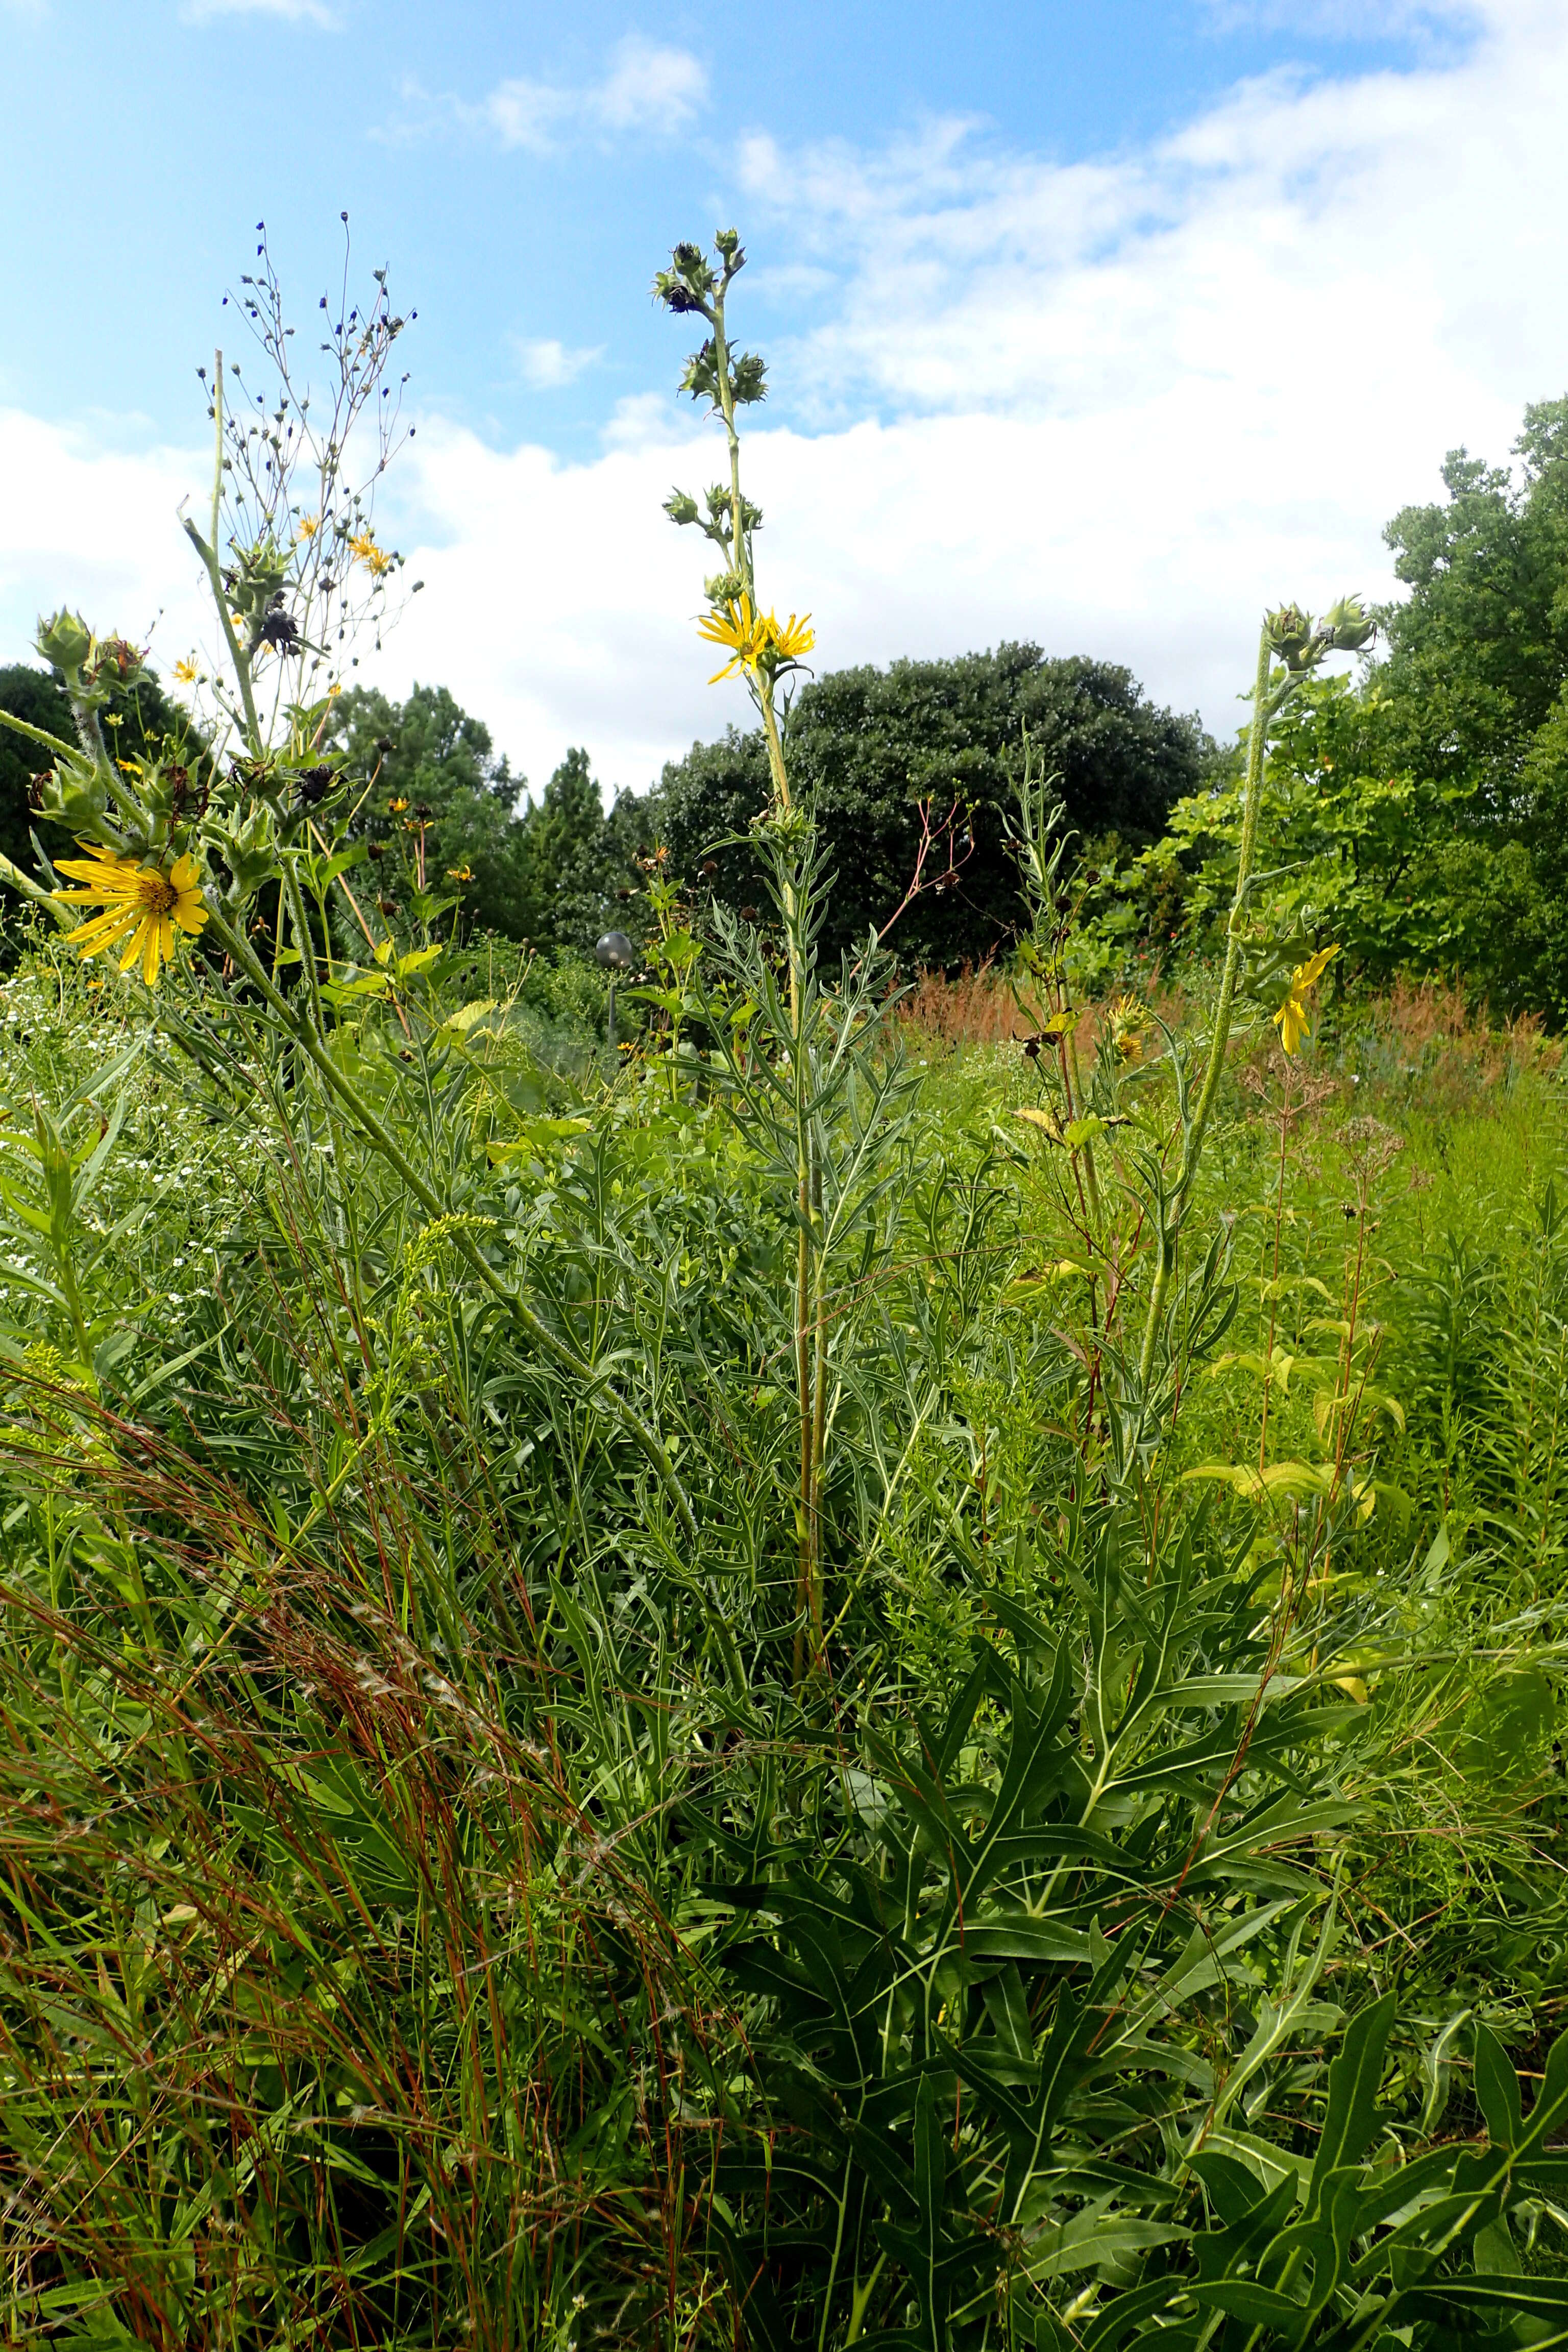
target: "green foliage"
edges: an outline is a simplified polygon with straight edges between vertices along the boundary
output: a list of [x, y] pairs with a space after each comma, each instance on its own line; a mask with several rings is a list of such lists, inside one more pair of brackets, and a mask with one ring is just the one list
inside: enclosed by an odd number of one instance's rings
[[[1263, 817], [1279, 912], [1341, 942], [1349, 971], [1377, 986], [1402, 973], [1455, 978], [1501, 1013], [1539, 1012], [1559, 1026], [1568, 1015], [1568, 400], [1527, 408], [1516, 476], [1454, 450], [1444, 464], [1445, 502], [1402, 509], [1385, 532], [1410, 596], [1383, 615], [1388, 649], [1355, 686], [1342, 678], [1310, 685], [1285, 720], [1270, 759]], [[1213, 946], [1233, 878], [1241, 805], [1234, 779], [1219, 776], [1175, 805], [1165, 836], [1113, 877], [1094, 904], [1102, 936], [1119, 950], [1162, 961]]]
[[[50, 765], [46, 749], [0, 727], [0, 853], [34, 879], [44, 879], [32, 842], [36, 831], [48, 855], [58, 856], [68, 848], [69, 836], [37, 811], [35, 779]], [[143, 672], [132, 687], [111, 690], [105, 706], [104, 721], [119, 757], [139, 760], [147, 757], [182, 731], [181, 715], [170, 705], [152, 674]], [[58, 675], [18, 662], [0, 668], [0, 708], [39, 730], [70, 742], [76, 740], [70, 705]], [[14, 959], [14, 948], [4, 942], [7, 961]]]
[[468, 873], [461, 887], [465, 923], [547, 950], [584, 953], [616, 915], [618, 892], [630, 887], [632, 860], [641, 838], [636, 805], [626, 796], [607, 816], [584, 751], [570, 750], [535, 803], [494, 749], [489, 729], [462, 710], [447, 688], [416, 686], [400, 705], [375, 689], [352, 688], [334, 706], [331, 739], [363, 793], [353, 833], [369, 845], [379, 894], [397, 902], [409, 866], [409, 831], [422, 823], [428, 827], [427, 858], [432, 876]]
[[[391, 750], [309, 687], [315, 600], [377, 602], [396, 565], [322, 451], [319, 528], [289, 537], [285, 435], [227, 423], [217, 373], [211, 537], [195, 530], [233, 677], [212, 690], [241, 742], [198, 794], [172, 755], [121, 767], [100, 724], [136, 652], [64, 613], [47, 623], [79, 739], [49, 789], [153, 938], [172, 905], [221, 952], [94, 975], [39, 908], [0, 1029], [0, 2159], [6, 2339], [47, 2344], [654, 2347], [1114, 2347], [1147, 2338], [1197, 2352], [1563, 2340], [1568, 2068], [1557, 1835], [1568, 1243], [1554, 1061], [1524, 1034], [1455, 1061], [1392, 1020], [1326, 1055], [1233, 1051], [1246, 1006], [1290, 971], [1300, 924], [1253, 940], [1267, 740], [1327, 654], [1365, 642], [1355, 602], [1265, 616], [1219, 985], [1179, 1021], [1076, 1001], [1078, 895], [1049, 742], [1030, 738], [1008, 830], [1026, 923], [1015, 992], [1035, 1026], [1024, 1053], [946, 1065], [905, 1034], [885, 964], [863, 940], [832, 957], [831, 848], [790, 773], [776, 694], [805, 646], [758, 607], [734, 415], [764, 380], [728, 342], [723, 302], [744, 255], [678, 246], [658, 294], [711, 330], [686, 380], [722, 419], [732, 463], [708, 511], [769, 761], [754, 885], [773, 916], [697, 924], [667, 856], [645, 856], [648, 1028], [619, 1067], [595, 1051], [598, 977], [578, 953], [461, 936], [438, 828], [483, 812], [499, 868], [515, 839], [483, 737], [434, 695]], [[608, 824], [579, 754], [534, 811], [560, 933], [586, 912]], [[344, 415], [367, 407], [396, 332], [380, 277], [363, 337], [335, 338]], [[408, 762], [379, 843], [353, 831], [370, 754]], [[352, 891], [396, 852], [404, 901], [366, 910]], [[252, 310], [290, 393], [269, 276]]]
[[[1257, 1458], [1258, 1376], [1190, 1361], [1153, 1516], [1072, 1488], [1091, 1433], [1060, 1151], [997, 1139], [1039, 1083], [1023, 1057], [931, 1066], [891, 1135], [847, 1064], [816, 1110], [835, 1244], [826, 1591], [832, 1685], [796, 1692], [792, 1434], [778, 1381], [793, 1323], [788, 1092], [752, 1105], [770, 983], [741, 936], [705, 985], [733, 1061], [651, 1060], [604, 1098], [563, 1096], [514, 1025], [521, 971], [469, 953], [441, 983], [478, 1011], [458, 1028], [371, 1008], [339, 1051], [405, 1149], [457, 1178], [445, 1218], [430, 1218], [289, 1051], [256, 1056], [212, 979], [184, 1008], [193, 1061], [47, 947], [6, 991], [6, 1091], [35, 1090], [98, 1164], [47, 1234], [16, 1212], [45, 1200], [42, 1163], [11, 1144], [4, 1673], [6, 1885], [0, 2166], [30, 2186], [12, 2224], [12, 2326], [263, 2345], [286, 2328], [426, 2344], [460, 2310], [478, 2341], [913, 2342], [1187, 2340], [1217, 2310], [1273, 2343], [1329, 2343], [1354, 2297], [1435, 2347], [1468, 2310], [1555, 2311], [1551, 2243], [1558, 2061], [1532, 2111], [1470, 2011], [1530, 2049], [1563, 1993], [1564, 1937], [1530, 1817], [1550, 1782], [1563, 1264], [1539, 1079], [1426, 1112], [1447, 1081], [1369, 1033], [1357, 1062], [1410, 1143], [1375, 1172], [1366, 1212], [1391, 1269], [1363, 1308], [1407, 1429], [1385, 1422], [1378, 1476], [1410, 1497], [1329, 1520], [1342, 1568], [1279, 1649], [1280, 1571], [1317, 1507], [1183, 1484], [1187, 1468]], [[1201, 1203], [1240, 1213], [1232, 1364], [1274, 1343], [1304, 1367], [1346, 1281], [1342, 1112], [1292, 1146], [1282, 1261], [1270, 1276], [1270, 1108], [1228, 1093]], [[456, 1222], [478, 1231], [590, 1376], [564, 1382], [459, 1255]], [[700, 1521], [683, 1540], [595, 1387], [613, 1381], [663, 1431]], [[1315, 1383], [1300, 1369], [1271, 1404], [1279, 1460], [1312, 1454]], [[1478, 2127], [1428, 2150], [1421, 2116], [1473, 2063]], [[88, 1349], [57, 1276], [72, 1266]]]
[[[512, 778], [506, 758], [496, 756], [489, 729], [462, 710], [447, 688], [416, 686], [400, 705], [377, 689], [355, 687], [337, 699], [329, 739], [343, 756], [363, 797], [355, 832], [374, 847], [380, 895], [395, 895], [405, 829], [399, 818], [421, 809], [429, 812], [431, 867], [441, 873], [466, 866], [472, 869], [473, 882], [465, 888], [465, 911], [478, 927], [521, 937], [512, 925], [518, 899], [516, 816], [521, 782]], [[406, 804], [404, 813], [388, 810], [394, 799]]]
[[[1011, 802], [1025, 730], [1057, 779], [1072, 824], [1098, 855], [1137, 849], [1160, 836], [1173, 804], [1198, 781], [1205, 742], [1195, 724], [1148, 703], [1126, 669], [1082, 658], [1053, 660], [1023, 643], [950, 661], [897, 661], [885, 673], [869, 667], [828, 673], [799, 688], [785, 728], [791, 771], [809, 794], [837, 879], [823, 946], [834, 957], [890, 921], [915, 876], [921, 837], [919, 803], [927, 802], [935, 825], [952, 813], [955, 849], [940, 841], [923, 876], [927, 886], [900, 919], [888, 943], [905, 963], [953, 969], [1002, 952], [1028, 919], [1002, 822]], [[724, 844], [745, 835], [768, 798], [768, 760], [761, 734], [731, 731], [667, 768], [654, 805], [678, 874], [693, 883], [710, 856], [718, 870], [704, 880], [732, 911], [757, 895], [746, 849]]]

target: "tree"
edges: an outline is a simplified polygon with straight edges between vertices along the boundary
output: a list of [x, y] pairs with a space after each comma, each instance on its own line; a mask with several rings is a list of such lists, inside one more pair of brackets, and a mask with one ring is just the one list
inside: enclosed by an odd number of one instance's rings
[[1537, 1010], [1568, 1020], [1568, 398], [1528, 405], [1514, 449], [1518, 475], [1453, 450], [1443, 466], [1447, 501], [1401, 510], [1385, 533], [1412, 596], [1388, 615], [1389, 654], [1369, 693], [1364, 761], [1380, 777], [1405, 773], [1432, 787], [1437, 808], [1426, 859], [1450, 908], [1456, 966], [1501, 1011]]
[[[31, 835], [37, 824], [29, 805], [34, 775], [50, 764], [47, 751], [11, 730], [0, 728], [0, 852], [24, 871], [41, 879]], [[17, 663], [0, 669], [0, 707], [26, 722], [70, 741], [75, 738], [68, 698], [51, 673]]]
[[622, 794], [607, 816], [586, 750], [573, 747], [551, 776], [540, 803], [529, 804], [521, 822], [521, 866], [529, 936], [535, 944], [587, 952], [611, 923], [627, 919], [616, 893], [629, 890], [636, 847], [643, 829], [639, 805], [633, 795]]
[[380, 890], [395, 894], [397, 865], [386, 856], [409, 824], [426, 824], [426, 868], [435, 882], [468, 869], [462, 897], [468, 923], [543, 949], [589, 952], [618, 904], [616, 891], [629, 885], [634, 838], [641, 838], [637, 804], [626, 794], [607, 817], [585, 750], [569, 750], [536, 803], [494, 746], [489, 728], [465, 712], [447, 688], [416, 685], [401, 704], [371, 688], [356, 688], [342, 696], [332, 738], [360, 785], [375, 780], [354, 822], [376, 857]]
[[[907, 961], [951, 968], [994, 954], [1026, 918], [1003, 823], [1026, 730], [1057, 773], [1071, 822], [1098, 856], [1116, 843], [1135, 850], [1159, 837], [1173, 803], [1198, 782], [1206, 746], [1197, 723], [1150, 704], [1127, 669], [1081, 657], [1048, 661], [1035, 645], [1005, 644], [991, 653], [833, 672], [802, 688], [788, 716], [786, 736], [792, 774], [810, 795], [837, 869], [824, 945], [830, 954], [857, 945], [894, 914], [912, 878], [921, 843], [921, 802], [938, 823], [952, 808], [961, 870], [945, 887], [922, 892], [901, 917], [889, 941]], [[767, 801], [766, 759], [760, 735], [734, 730], [666, 767], [654, 808], [676, 871], [693, 880], [710, 859], [714, 894], [734, 908], [754, 900], [759, 885], [742, 835]]]
[[[1410, 596], [1383, 613], [1387, 651], [1360, 679], [1315, 683], [1298, 698], [1271, 755], [1262, 818], [1272, 865], [1285, 870], [1272, 910], [1342, 944], [1341, 970], [1382, 983], [1399, 972], [1459, 978], [1500, 1012], [1535, 1011], [1568, 1022], [1568, 399], [1527, 407], [1513, 472], [1451, 450], [1443, 466], [1444, 500], [1401, 509], [1384, 533]], [[1167, 837], [1117, 879], [1118, 907], [1102, 909], [1108, 928], [1157, 949], [1210, 940], [1235, 856], [1239, 799], [1223, 782], [1177, 805]]]
[[1385, 530], [1398, 577], [1412, 587], [1410, 599], [1386, 614], [1389, 652], [1376, 679], [1384, 763], [1416, 770], [1444, 785], [1458, 784], [1476, 798], [1475, 817], [1480, 824], [1530, 824], [1537, 792], [1525, 776], [1531, 744], [1559, 705], [1568, 676], [1568, 398], [1527, 406], [1514, 453], [1521, 461], [1519, 478], [1455, 449], [1442, 467], [1447, 501], [1402, 509]]
[[[465, 712], [447, 688], [416, 684], [405, 700], [397, 704], [375, 688], [355, 688], [342, 697], [333, 724], [333, 745], [346, 755], [350, 772], [361, 783], [375, 781], [356, 818], [356, 827], [375, 852], [384, 850], [403, 824], [428, 812], [427, 863], [434, 877], [468, 867], [473, 878], [464, 885], [465, 913], [475, 927], [523, 937], [520, 910], [521, 875], [518, 803], [524, 780], [513, 777], [505, 755], [497, 758], [489, 728]], [[394, 887], [384, 868], [382, 888]]]

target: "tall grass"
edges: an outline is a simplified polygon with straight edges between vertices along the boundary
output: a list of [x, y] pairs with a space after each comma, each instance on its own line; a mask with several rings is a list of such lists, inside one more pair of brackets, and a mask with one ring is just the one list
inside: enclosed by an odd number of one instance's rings
[[[1336, 1573], [1309, 1619], [1317, 1668], [1258, 1721], [1285, 1520], [1226, 1486], [1193, 1518], [1184, 1472], [1257, 1448], [1257, 1383], [1194, 1365], [1146, 1499], [1106, 1512], [1082, 1477], [1086, 1428], [1057, 1168], [1008, 1118], [1040, 1078], [1020, 1048], [936, 1057], [837, 1302], [824, 1688], [797, 1692], [788, 1366], [790, 1221], [742, 1109], [633, 1070], [573, 1134], [495, 1087], [516, 1042], [361, 1037], [384, 1116], [478, 1157], [461, 1213], [497, 1232], [539, 1311], [657, 1421], [700, 1516], [694, 1549], [611, 1423], [526, 1347], [446, 1237], [301, 1081], [233, 1053], [172, 1060], [47, 949], [9, 986], [7, 1099], [104, 1124], [92, 1071], [132, 1045], [122, 1128], [72, 1246], [100, 1376], [86, 1384], [14, 1289], [5, 1453], [4, 2187], [12, 2335], [174, 2345], [481, 2343], [826, 2341], [911, 2326], [921, 2340], [1016, 2339], [1042, 2309], [1113, 2314], [1224, 2204], [1219, 2153], [1267, 2187], [1272, 2149], [1310, 2148], [1336, 2023], [1368, 1991], [1405, 1988], [1383, 2088], [1408, 2135], [1479, 2010], [1535, 2053], [1552, 2020], [1561, 1907], [1549, 1862], [1558, 1558], [1556, 1098], [1539, 1054], [1516, 1070], [1477, 1057], [1430, 1112], [1404, 1071], [1321, 1059], [1322, 1099], [1289, 1131], [1282, 1269], [1343, 1295], [1348, 1119], [1380, 1118], [1405, 1142], [1379, 1172], [1364, 1308], [1406, 1424], [1382, 1423], [1376, 1509], [1339, 1528]], [[1238, 1213], [1232, 1355], [1264, 1317], [1279, 1127], [1237, 1078], [1201, 1203]], [[987, 2220], [1016, 2159], [1004, 2085], [1050, 2013], [1078, 2036], [1016, 2237]], [[921, 1996], [873, 2053], [841, 2020], [904, 1975]], [[1000, 1801], [1024, 1807], [983, 1893], [967, 1855]], [[1317, 1435], [1306, 1393], [1271, 1401], [1278, 1458]], [[927, 2082], [957, 2105], [938, 2192]], [[1094, 1843], [1070, 1843], [1088, 1759], [1100, 1770]], [[1314, 1294], [1299, 1290], [1276, 1335], [1301, 1339]]]
[[[710, 330], [684, 380], [723, 424], [730, 482], [668, 509], [720, 552], [702, 633], [748, 680], [769, 747], [770, 802], [754, 832], [772, 917], [700, 929], [653, 857], [647, 1031], [623, 1069], [599, 1045], [595, 983], [465, 946], [414, 809], [408, 902], [379, 938], [350, 891], [352, 776], [321, 754], [332, 708], [304, 614], [378, 611], [398, 564], [297, 395], [270, 264], [247, 306], [298, 430], [260, 436], [229, 412], [217, 362], [210, 529], [185, 526], [211, 582], [243, 757], [184, 738], [135, 767], [110, 759], [98, 710], [142, 657], [61, 611], [38, 639], [66, 677], [79, 744], [53, 742], [45, 805], [100, 855], [78, 864], [146, 986], [87, 981], [69, 941], [35, 938], [0, 1021], [0, 2221], [7, 2338], [90, 2347], [816, 2347], [1250, 2352], [1568, 2340], [1562, 2239], [1568, 2036], [1553, 2040], [1565, 1921], [1554, 1854], [1568, 1251], [1554, 1054], [1528, 1024], [1494, 1036], [1409, 993], [1294, 1056], [1324, 950], [1259, 926], [1251, 869], [1269, 725], [1306, 675], [1372, 634], [1357, 602], [1268, 614], [1259, 638], [1241, 856], [1221, 970], [1153, 1006], [1080, 1002], [1062, 811], [1026, 745], [1014, 839], [1034, 924], [1009, 972], [890, 992], [873, 940], [832, 971], [816, 954], [829, 877], [788, 772], [787, 684], [814, 640], [759, 601], [736, 416], [764, 383], [724, 323], [741, 243], [678, 247], [656, 292]], [[331, 341], [340, 419], [371, 406], [402, 324], [380, 278], [363, 320]], [[168, 910], [203, 948], [156, 996]]]

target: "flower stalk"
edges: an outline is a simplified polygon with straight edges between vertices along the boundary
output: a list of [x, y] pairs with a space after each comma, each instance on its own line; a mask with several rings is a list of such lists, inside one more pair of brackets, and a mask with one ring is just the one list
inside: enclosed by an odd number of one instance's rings
[[[1244, 957], [1247, 912], [1254, 881], [1258, 817], [1269, 730], [1275, 717], [1306, 677], [1332, 652], [1361, 652], [1370, 644], [1375, 627], [1354, 595], [1342, 598], [1315, 623], [1294, 604], [1266, 614], [1260, 634], [1248, 737], [1237, 882], [1227, 922], [1226, 952], [1204, 1077], [1195, 1107], [1184, 1121], [1181, 1160], [1175, 1182], [1165, 1201], [1158, 1229], [1158, 1255], [1139, 1360], [1139, 1386], [1146, 1395], [1178, 1255], [1181, 1234], [1201, 1162], [1203, 1146], [1224, 1066]], [[1315, 981], [1335, 950], [1323, 950], [1309, 981], [1302, 967], [1303, 986]], [[1283, 662], [1283, 676], [1275, 675], [1276, 659]]]
[[786, 1042], [795, 1124], [794, 1365], [797, 1424], [797, 1681], [821, 1659], [824, 1635], [822, 1506], [826, 1460], [828, 1317], [821, 1174], [812, 1114], [816, 1058], [806, 1034], [810, 945], [805, 908], [795, 876], [809, 866], [808, 822], [792, 793], [777, 698], [777, 682], [798, 667], [815, 642], [807, 616], [780, 625], [757, 598], [752, 541], [763, 517], [742, 491], [738, 411], [765, 396], [765, 369], [759, 356], [734, 351], [728, 333], [726, 296], [746, 257], [735, 229], [719, 232], [712, 258], [689, 241], [674, 247], [670, 267], [656, 277], [654, 293], [673, 314], [701, 317], [708, 338], [688, 363], [681, 388], [709, 404], [725, 433], [729, 481], [708, 491], [704, 505], [677, 490], [665, 509], [679, 525], [698, 525], [726, 562], [705, 584], [711, 610], [699, 626], [707, 641], [728, 649], [731, 657], [717, 676], [743, 675], [760, 719], [770, 773], [769, 834], [780, 856], [780, 895], [788, 970], [789, 1033]]

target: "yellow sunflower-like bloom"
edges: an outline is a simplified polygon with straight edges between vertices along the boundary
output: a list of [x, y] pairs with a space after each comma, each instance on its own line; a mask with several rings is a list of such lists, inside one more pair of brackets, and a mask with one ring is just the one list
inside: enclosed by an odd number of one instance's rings
[[810, 613], [799, 618], [792, 612], [786, 624], [781, 627], [770, 613], [768, 625], [773, 635], [773, 645], [780, 660], [787, 662], [797, 660], [812, 650], [815, 645], [815, 631], [810, 627], [811, 616]]
[[374, 576], [380, 577], [389, 569], [392, 560], [391, 555], [378, 545], [371, 530], [366, 529], [350, 540], [350, 549], [353, 555], [366, 565]]
[[87, 887], [53, 894], [64, 901], [101, 906], [104, 910], [71, 933], [71, 941], [84, 959], [127, 942], [119, 961], [121, 972], [139, 963], [146, 985], [155, 986], [162, 962], [173, 961], [176, 928], [194, 937], [207, 920], [196, 860], [188, 855], [177, 858], [168, 869], [143, 865], [91, 845], [84, 845], [85, 857], [59, 860], [60, 870], [87, 884]]
[[699, 623], [700, 635], [713, 645], [731, 648], [731, 659], [708, 682], [716, 684], [742, 668], [754, 670], [773, 644], [773, 625], [769, 617], [754, 612], [749, 597], [743, 593], [739, 600], [709, 612]]
[[1298, 1052], [1303, 1038], [1310, 1035], [1310, 996], [1331, 959], [1340, 951], [1337, 942], [1320, 950], [1293, 971], [1285, 999], [1273, 1015], [1284, 1051], [1290, 1055]]
[[321, 527], [321, 519], [315, 516], [308, 516], [300, 519], [297, 527], [296, 541], [309, 542], [317, 535]]
[[198, 672], [195, 655], [188, 658], [178, 660], [174, 664], [174, 676], [181, 684], [191, 685], [197, 683]]
[[1109, 1008], [1109, 1024], [1112, 1044], [1120, 1060], [1129, 1064], [1142, 1060], [1143, 1050], [1143, 1034], [1151, 1019], [1148, 1011], [1136, 994], [1129, 992], [1117, 996]]

